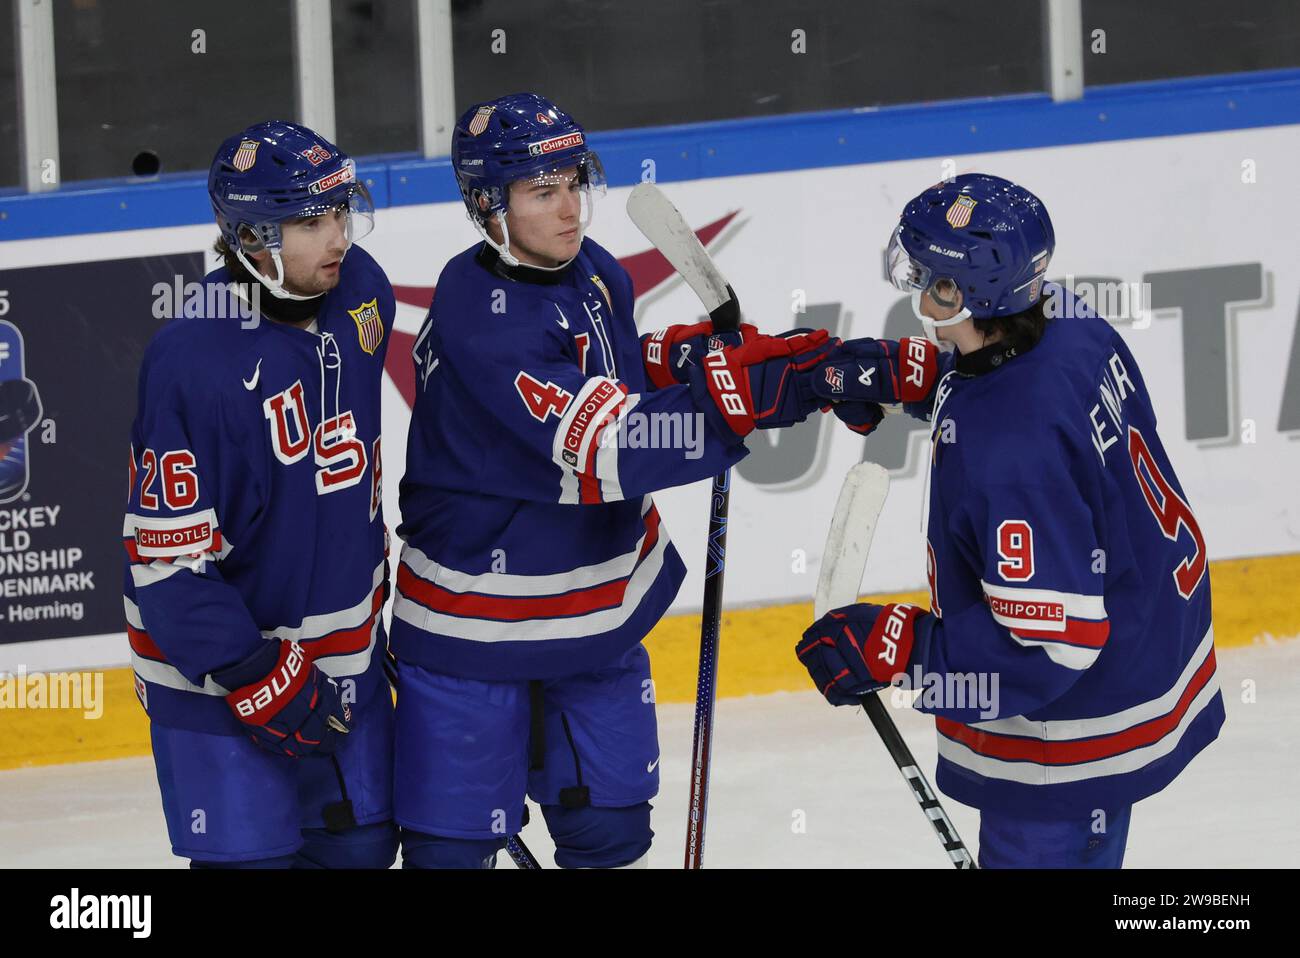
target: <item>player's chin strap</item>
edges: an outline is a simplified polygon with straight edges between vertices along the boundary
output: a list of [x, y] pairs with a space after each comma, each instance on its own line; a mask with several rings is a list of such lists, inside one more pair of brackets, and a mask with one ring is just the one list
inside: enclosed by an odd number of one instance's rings
[[[496, 211], [495, 217], [502, 230], [503, 243], [499, 244], [492, 239], [479, 219], [475, 217], [470, 217], [471, 221], [482, 237], [499, 255], [503, 263], [511, 267], [525, 265], [530, 268], [550, 272], [558, 272], [564, 270], [572, 263], [576, 256], [555, 267], [548, 267], [531, 264], [522, 264], [510, 251], [510, 238], [505, 210]], [[578, 227], [580, 244], [592, 219], [593, 203], [588, 199], [584, 216]]]
[[[275, 269], [275, 277], [269, 277], [265, 275], [251, 262], [247, 259], [242, 248], [236, 248], [235, 253], [236, 257], [248, 272], [259, 280], [262, 284], [275, 298], [302, 301], [312, 300], [321, 297], [324, 293], [305, 295], [296, 294], [284, 289], [284, 272], [282, 260], [278, 250], [269, 250]], [[345, 250], [339, 261], [347, 255]]]
[[[969, 309], [963, 307], [955, 316], [945, 320], [936, 320], [924, 314], [921, 308], [921, 298], [924, 291], [913, 289], [911, 295], [911, 300], [913, 312], [922, 325], [927, 339], [942, 351], [948, 352], [954, 350], [954, 344], [940, 340], [935, 332], [936, 328], [956, 325], [971, 317]], [[937, 297], [932, 289], [931, 295], [938, 304], [951, 308], [955, 303], [946, 303]]]

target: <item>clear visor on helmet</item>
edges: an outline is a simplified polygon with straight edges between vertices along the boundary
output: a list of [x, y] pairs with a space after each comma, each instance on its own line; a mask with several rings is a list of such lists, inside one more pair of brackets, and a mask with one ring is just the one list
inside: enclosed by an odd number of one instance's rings
[[897, 289], [907, 292], [914, 290], [923, 291], [929, 287], [932, 273], [931, 268], [913, 260], [901, 242], [901, 225], [893, 233], [885, 255], [885, 267], [886, 277]]
[[957, 284], [952, 277], [936, 275], [930, 267], [913, 259], [904, 247], [901, 240], [902, 225], [893, 232], [885, 257], [885, 267], [886, 279], [898, 289], [907, 292], [929, 292], [935, 301], [947, 307], [956, 304]]
[[588, 151], [576, 162], [565, 163], [539, 171], [521, 181], [528, 188], [551, 186], [565, 188], [577, 185], [581, 195], [581, 220], [584, 230], [591, 222], [595, 197], [606, 195], [607, 182], [602, 162], [596, 153]]
[[[334, 212], [346, 214], [345, 228], [348, 245], [368, 235], [374, 229], [374, 204], [370, 193], [364, 183], [356, 182], [349, 185], [344, 192], [336, 189], [327, 201], [323, 196], [320, 202], [305, 206], [290, 219], [259, 224], [255, 227], [245, 223], [241, 229], [241, 246], [246, 252], [254, 252], [263, 248], [273, 251], [281, 251], [283, 244], [281, 228], [286, 225], [295, 224]], [[242, 229], [250, 229], [257, 240], [253, 241], [242, 234]]]
[[374, 206], [372, 197], [364, 183], [356, 182], [348, 186], [346, 194], [341, 197], [335, 196], [326, 201], [306, 207], [288, 222], [296, 222], [331, 213], [342, 213], [346, 215], [347, 242], [350, 244], [366, 236], [374, 229]]
[[595, 152], [589, 151], [575, 162], [562, 163], [539, 171], [523, 180], [528, 186], [542, 186], [568, 184], [576, 180], [579, 186], [595, 190], [601, 194], [605, 192], [607, 184], [602, 162]]

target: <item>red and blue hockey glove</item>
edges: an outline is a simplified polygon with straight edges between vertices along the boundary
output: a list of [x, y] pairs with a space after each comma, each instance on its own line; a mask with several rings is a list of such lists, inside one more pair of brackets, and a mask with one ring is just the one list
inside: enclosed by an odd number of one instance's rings
[[690, 325], [672, 325], [641, 337], [643, 360], [647, 375], [655, 388], [687, 383], [690, 370], [699, 366], [707, 352], [740, 345], [760, 335], [752, 324], [741, 324], [739, 329], [715, 333], [711, 321], [705, 321]]
[[906, 672], [918, 632], [924, 635], [933, 625], [933, 615], [917, 606], [905, 604], [880, 605], [860, 603], [831, 610], [806, 630], [796, 648], [797, 656], [809, 672], [816, 687], [832, 705], [857, 704], [863, 695], [888, 685], [896, 674]]
[[879, 404], [862, 401], [847, 401], [833, 404], [832, 410], [836, 417], [842, 421], [851, 431], [864, 435], [871, 433], [883, 419], [885, 414], [884, 410]]
[[816, 396], [811, 385], [812, 372], [827, 356], [838, 340], [832, 341], [825, 330], [810, 331], [799, 329], [773, 336], [760, 334], [742, 345], [706, 354], [700, 367], [691, 371], [690, 385], [696, 404], [710, 420], [716, 431], [741, 439], [755, 428], [779, 428], [800, 422], [827, 404]]
[[925, 338], [909, 337], [899, 341], [864, 339], [850, 340], [841, 344], [817, 370], [812, 382], [817, 395], [824, 400], [833, 402], [856, 401], [883, 404], [910, 404], [927, 401], [938, 379], [938, 349]]
[[212, 679], [231, 691], [225, 698], [237, 718], [248, 726], [254, 743], [272, 751], [294, 757], [332, 753], [349, 730], [352, 709], [342, 700], [338, 685], [314, 665], [297, 643], [270, 640], [242, 662], [212, 673]]

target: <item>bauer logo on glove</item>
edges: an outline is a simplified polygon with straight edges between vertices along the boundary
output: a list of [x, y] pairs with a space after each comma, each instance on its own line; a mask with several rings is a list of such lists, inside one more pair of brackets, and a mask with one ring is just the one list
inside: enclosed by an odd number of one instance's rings
[[811, 626], [796, 647], [796, 654], [807, 669], [817, 688], [832, 705], [857, 704], [863, 695], [888, 685], [908, 667], [918, 635], [927, 636], [934, 617], [915, 605], [861, 603], [832, 610]]

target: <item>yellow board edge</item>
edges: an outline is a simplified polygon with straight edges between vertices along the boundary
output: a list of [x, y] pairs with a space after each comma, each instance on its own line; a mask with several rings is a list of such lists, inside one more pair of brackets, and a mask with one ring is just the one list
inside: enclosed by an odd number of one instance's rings
[[[132, 670], [123, 668], [102, 671], [102, 715], [87, 719], [84, 710], [0, 707], [0, 770], [150, 754], [148, 721], [135, 696]], [[810, 681], [793, 654], [795, 642], [812, 620], [811, 602], [724, 611], [718, 671], [718, 696], [734, 697], [811, 689]], [[1294, 602], [1294, 583], [1300, 579], [1300, 554], [1217, 561], [1210, 564], [1214, 608], [1215, 644], [1220, 648], [1247, 646], [1300, 634], [1300, 605]], [[694, 700], [699, 638], [699, 615], [672, 615], [662, 620], [645, 641], [651, 656], [657, 702], [665, 703], [689, 702]], [[924, 591], [863, 596], [865, 601], [929, 603]], [[18, 677], [0, 681], [0, 702], [18, 702], [13, 686]]]

